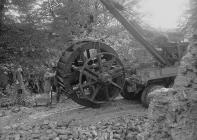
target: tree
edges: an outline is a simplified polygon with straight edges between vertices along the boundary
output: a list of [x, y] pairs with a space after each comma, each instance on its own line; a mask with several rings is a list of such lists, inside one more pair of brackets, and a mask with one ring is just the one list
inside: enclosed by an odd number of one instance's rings
[[0, 32], [2, 27], [3, 22], [4, 12], [4, 8], [6, 1], [7, 0], [4, 0], [0, 1]]

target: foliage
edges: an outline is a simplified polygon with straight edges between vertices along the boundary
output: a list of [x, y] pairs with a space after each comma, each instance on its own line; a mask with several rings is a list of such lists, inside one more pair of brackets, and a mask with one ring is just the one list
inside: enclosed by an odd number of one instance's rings
[[[134, 38], [130, 36], [120, 23], [112, 16], [98, 0], [45, 0], [41, 1], [33, 0], [28, 0], [24, 1], [18, 0], [10, 0], [3, 3], [4, 7], [1, 11], [2, 15], [1, 17], [4, 26], [0, 27], [2, 34], [0, 34], [1, 41], [0, 42], [1, 63], [7, 63], [17, 65], [22, 65], [26, 73], [32, 73], [36, 74], [43, 73], [46, 69], [46, 67], [51, 67], [51, 64], [57, 62], [61, 54], [68, 44], [74, 40], [91, 38], [101, 40], [106, 42], [118, 52], [121, 58], [129, 63], [139, 61], [143, 62], [152, 60], [152, 58]], [[122, 0], [120, 1], [115, 1], [115, 5], [120, 11], [123, 16], [141, 26], [146, 27], [145, 30], [141, 30], [145, 37], [152, 41], [158, 34], [155, 30], [147, 30], [149, 27], [144, 25], [140, 19], [142, 15], [140, 13], [137, 9], [138, 4], [138, 0]], [[138, 53], [138, 52], [143, 50], [144, 56], [143, 60], [139, 60]]]
[[[64, 1], [58, 0], [52, 0], [44, 1], [39, 3], [35, 0], [31, 1], [30, 0], [24, 1], [17, 0], [15, 1], [7, 1], [3, 4], [6, 9], [4, 9], [4, 19], [5, 27], [1, 28], [4, 32], [1, 37], [3, 41], [1, 43], [0, 41], [2, 53], [4, 52], [3, 60], [7, 59], [12, 61], [13, 63], [26, 64], [26, 65], [33, 64], [36, 62], [41, 63], [46, 62], [46, 58], [47, 59], [55, 55], [56, 56], [60, 55], [60, 51], [64, 48], [63, 44], [73, 40], [73, 39], [77, 39], [90, 37], [100, 39], [105, 39], [110, 36], [117, 35], [117, 33], [121, 32], [122, 28], [107, 11], [97, 0], [90, 1], [90, 0], [82, 1], [84, 0], [68, 0]], [[109, 25], [115, 22], [115, 26]], [[14, 11], [17, 14], [13, 14]]]
[[188, 37], [190, 37], [193, 32], [197, 29], [197, 19], [196, 21], [197, 17], [196, 15], [197, 13], [197, 1], [195, 0], [190, 0], [189, 3], [190, 1], [189, 5], [190, 4], [188, 9], [185, 13], [185, 18], [186, 16], [185, 20], [186, 20], [185, 24], [184, 24], [181, 26], [183, 30], [187, 36]]
[[197, 29], [197, 19], [196, 21], [197, 17], [197, 1], [193, 0], [190, 0], [190, 4], [191, 8], [190, 6], [191, 11], [190, 9], [191, 14], [189, 22], [189, 25], [191, 25], [191, 28], [196, 29]]

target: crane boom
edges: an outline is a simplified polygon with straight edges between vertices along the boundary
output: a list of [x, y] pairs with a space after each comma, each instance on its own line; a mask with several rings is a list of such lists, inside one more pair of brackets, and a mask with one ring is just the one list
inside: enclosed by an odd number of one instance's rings
[[169, 62], [160, 54], [159, 53], [153, 46], [153, 45], [144, 38], [135, 27], [135, 24], [131, 22], [130, 22], [122, 16], [120, 12], [114, 7], [113, 3], [109, 0], [100, 0], [102, 3], [111, 14], [125, 27], [130, 34], [146, 48], [153, 56], [153, 57], [163, 65], [169, 65]]

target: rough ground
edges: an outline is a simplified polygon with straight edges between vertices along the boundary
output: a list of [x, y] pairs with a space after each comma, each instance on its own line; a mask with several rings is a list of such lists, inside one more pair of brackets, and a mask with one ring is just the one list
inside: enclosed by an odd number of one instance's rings
[[0, 139], [4, 140], [9, 139], [13, 140], [34, 139], [38, 140], [39, 139], [43, 140], [46, 139], [64, 140], [69, 139], [85, 139], [83, 140], [92, 139], [102, 140], [113, 139], [121, 139], [140, 140], [140, 136], [138, 134], [145, 130], [145, 122], [147, 118], [147, 110], [141, 106], [141, 104], [137, 102], [119, 99], [105, 105], [98, 109], [86, 108], [72, 102], [73, 101], [68, 100], [63, 103], [56, 105], [55, 104], [50, 107], [45, 107], [43, 106], [34, 108], [18, 107], [13, 107], [9, 109], [4, 109], [6, 108], [0, 110]]
[[166, 140], [197, 140], [197, 31], [190, 40], [190, 42], [186, 55], [182, 58], [178, 72], [172, 88], [166, 89], [162, 89], [153, 91], [149, 96], [153, 97], [149, 107], [147, 129], [144, 134], [146, 140], [161, 140], [159, 139]]

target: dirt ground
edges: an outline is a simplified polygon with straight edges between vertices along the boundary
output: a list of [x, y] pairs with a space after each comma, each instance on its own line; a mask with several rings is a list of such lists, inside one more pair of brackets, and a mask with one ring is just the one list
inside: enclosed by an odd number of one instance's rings
[[[48, 107], [43, 106], [30, 108], [24, 107], [13, 107], [8, 109], [4, 108], [0, 110], [0, 139], [4, 140], [5, 139], [23, 140], [24, 139], [53, 139], [57, 140], [70, 139], [120, 139], [137, 139], [139, 133], [143, 131], [145, 127], [145, 122], [147, 118], [147, 109], [143, 108], [139, 102], [135, 101], [129, 101], [121, 99], [114, 100], [116, 101], [108, 103], [97, 109], [88, 108], [79, 105], [70, 100], [63, 101], [65, 103], [53, 104], [52, 106]], [[131, 131], [133, 133], [128, 133]]]

